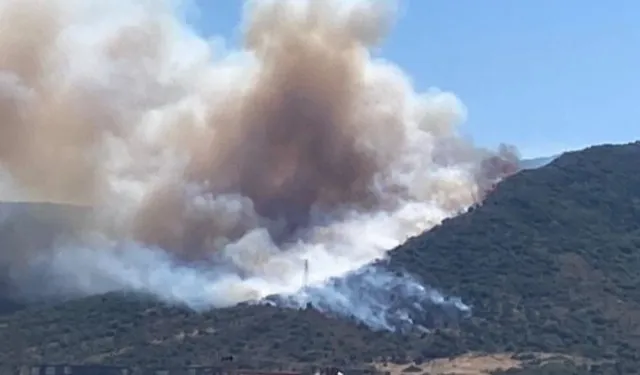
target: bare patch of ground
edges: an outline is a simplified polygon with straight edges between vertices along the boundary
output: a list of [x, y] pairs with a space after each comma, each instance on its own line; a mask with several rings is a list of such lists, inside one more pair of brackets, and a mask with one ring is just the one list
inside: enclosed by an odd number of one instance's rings
[[408, 375], [412, 374], [445, 375], [486, 375], [497, 371], [518, 368], [534, 363], [540, 365], [556, 360], [567, 360], [577, 363], [584, 363], [584, 359], [564, 355], [549, 353], [529, 353], [525, 354], [503, 353], [487, 354], [469, 353], [457, 357], [449, 358], [437, 359], [420, 364], [406, 364], [402, 365], [394, 364], [375, 364], [376, 367], [382, 371], [387, 371], [391, 375]]

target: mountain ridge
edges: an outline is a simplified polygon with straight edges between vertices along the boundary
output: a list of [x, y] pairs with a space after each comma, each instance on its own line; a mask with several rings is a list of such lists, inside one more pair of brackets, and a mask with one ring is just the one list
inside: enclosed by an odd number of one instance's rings
[[640, 288], [640, 185], [640, 141], [624, 145], [603, 145], [566, 153], [541, 168], [521, 171], [499, 184], [483, 203], [392, 250], [384, 266], [396, 272], [408, 272], [443, 293], [459, 296], [473, 309], [471, 317], [435, 327], [428, 333], [395, 334], [373, 331], [344, 319], [327, 316], [312, 309], [294, 310], [267, 306], [245, 305], [198, 314], [188, 310], [115, 294], [87, 298], [50, 307], [31, 308], [0, 317], [1, 336], [15, 339], [0, 341], [0, 361], [69, 361], [92, 363], [131, 363], [160, 364], [211, 363], [222, 355], [234, 355], [241, 364], [255, 367], [259, 358], [298, 363], [362, 365], [385, 361], [399, 363], [455, 356], [470, 352], [495, 353], [550, 352], [608, 362], [614, 370], [637, 368], [640, 363]]

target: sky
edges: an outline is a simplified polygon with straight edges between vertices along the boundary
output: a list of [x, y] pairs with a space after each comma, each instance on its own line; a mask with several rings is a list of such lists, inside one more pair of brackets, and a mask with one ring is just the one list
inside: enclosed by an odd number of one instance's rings
[[[630, 142], [640, 139], [640, 24], [638, 20], [640, 2], [633, 0], [617, 0], [609, 2], [598, 0], [537, 0], [523, 1], [501, 0], [400, 0], [398, 17], [394, 28], [380, 51], [383, 58], [393, 61], [412, 77], [416, 90], [424, 91], [432, 87], [454, 92], [468, 108], [468, 118], [461, 131], [483, 146], [492, 147], [502, 142], [517, 145], [523, 157], [549, 156], [566, 150], [579, 149], [593, 144]], [[223, 37], [232, 47], [241, 40], [240, 23], [243, 3], [238, 0], [194, 0], [200, 12], [190, 13], [187, 20], [204, 37]]]

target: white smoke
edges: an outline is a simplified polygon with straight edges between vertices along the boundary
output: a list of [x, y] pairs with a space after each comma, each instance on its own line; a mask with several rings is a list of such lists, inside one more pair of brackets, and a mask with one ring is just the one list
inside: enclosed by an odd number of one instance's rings
[[[294, 297], [306, 281], [313, 287], [287, 301], [301, 306], [316, 299], [319, 308], [353, 316], [373, 326], [390, 329], [398, 319], [411, 321], [407, 311], [390, 309], [376, 292], [392, 285], [406, 285], [396, 291], [408, 297], [467, 310], [463, 302], [452, 302], [414, 280], [365, 268], [362, 287], [372, 289], [369, 297], [352, 295], [346, 284], [317, 287], [384, 257], [388, 250], [480, 201], [496, 181], [512, 171], [517, 162], [514, 150], [506, 146], [495, 152], [479, 149], [456, 133], [467, 114], [455, 95], [437, 90], [415, 93], [409, 78], [391, 62], [371, 58], [369, 51], [381, 41], [391, 25], [393, 9], [382, 2], [358, 1], [345, 6], [334, 0], [247, 2], [244, 25], [245, 43], [241, 50], [216, 52], [213, 45], [190, 30], [181, 20], [181, 3], [173, 1], [0, 0], [0, 74], [0, 161], [12, 178], [31, 199], [90, 205], [91, 213], [72, 239], [59, 239], [53, 248], [30, 252], [29, 271], [14, 280], [25, 290], [42, 294], [85, 295], [120, 289], [148, 292], [170, 302], [184, 303], [197, 309], [226, 306], [279, 294]], [[3, 249], [5, 262], [11, 263], [13, 249]], [[302, 266], [309, 261], [308, 276]]]

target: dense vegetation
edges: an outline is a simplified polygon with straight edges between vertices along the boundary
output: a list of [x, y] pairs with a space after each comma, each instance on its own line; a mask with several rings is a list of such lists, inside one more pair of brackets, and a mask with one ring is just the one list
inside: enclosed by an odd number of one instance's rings
[[640, 193], [640, 143], [621, 146], [601, 146], [567, 154], [542, 169], [522, 172], [503, 182], [482, 206], [465, 215], [449, 220], [428, 233], [413, 239], [393, 253], [392, 264], [421, 276], [427, 283], [460, 296], [474, 307], [474, 317], [462, 327], [454, 345], [459, 350], [506, 351], [518, 350], [549, 351], [580, 354], [589, 357], [617, 358], [632, 361], [640, 360]]
[[31, 308], [0, 317], [0, 361], [58, 361], [150, 364], [214, 363], [231, 354], [238, 365], [281, 368], [307, 362], [348, 365], [387, 361], [403, 363], [457, 355], [466, 352], [555, 352], [590, 359], [593, 365], [549, 364], [537, 369], [510, 370], [504, 374], [607, 373], [635, 373], [640, 364], [640, 142], [621, 146], [600, 146], [564, 155], [541, 169], [522, 171], [500, 184], [484, 203], [393, 250], [389, 267], [417, 275], [430, 285], [459, 296], [473, 307], [473, 316], [452, 327], [441, 327], [429, 334], [417, 333], [403, 336], [371, 331], [356, 324], [322, 315], [313, 310], [293, 311], [264, 306], [238, 306], [201, 315], [129, 296], [113, 295], [94, 297], [50, 307]]

